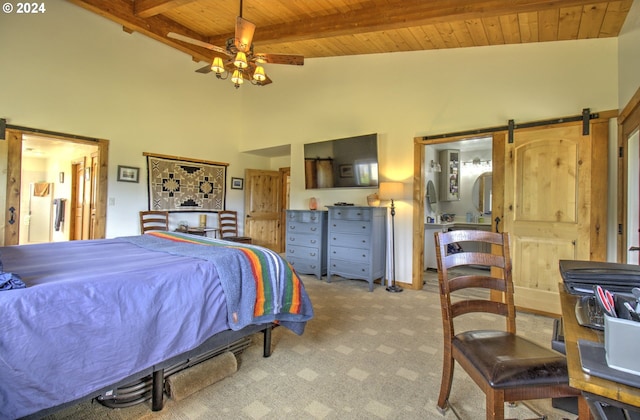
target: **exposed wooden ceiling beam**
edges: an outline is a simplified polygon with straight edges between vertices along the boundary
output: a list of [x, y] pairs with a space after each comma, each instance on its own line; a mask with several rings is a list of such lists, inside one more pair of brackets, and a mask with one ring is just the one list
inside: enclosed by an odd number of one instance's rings
[[[551, 8], [575, 6], [581, 6], [594, 3], [594, 0], [509, 0], [470, 0], [462, 1], [440, 0], [390, 0], [385, 2], [371, 1], [372, 7], [336, 14], [257, 28], [254, 40], [256, 44], [272, 42], [289, 42], [356, 34], [435, 24], [449, 23], [457, 21], [502, 16], [500, 15], [534, 12], [542, 8]], [[209, 38], [208, 42], [215, 45], [224, 45], [226, 40], [233, 37], [233, 32]]]
[[[259, 46], [269, 43], [283, 43], [309, 40], [396, 30], [402, 28], [423, 28], [428, 31], [430, 26], [445, 26], [490, 19], [502, 19], [508, 15], [517, 20], [529, 18], [539, 12], [550, 9], [565, 9], [573, 7], [580, 10], [587, 5], [591, 7], [606, 7], [607, 3], [600, 0], [412, 0], [361, 0], [360, 7], [327, 15], [271, 25], [262, 24], [257, 28], [254, 43]], [[174, 32], [218, 46], [225, 46], [227, 39], [234, 37], [233, 31], [225, 34], [198, 33], [164, 16], [165, 12], [196, 0], [68, 0], [73, 3], [118, 23], [128, 30], [141, 33], [192, 56], [197, 61], [210, 61], [219, 54], [207, 49], [167, 38], [167, 33]], [[228, 31], [232, 31], [234, 20], [230, 19]]]
[[192, 2], [196, 0], [134, 0], [133, 7], [133, 13], [137, 16], [145, 18], [158, 15], [176, 7], [178, 7]]
[[192, 31], [187, 28], [161, 16], [152, 16], [146, 19], [134, 15], [131, 2], [127, 0], [69, 0], [70, 2], [122, 25], [126, 28], [143, 34], [179, 50], [191, 56], [197, 61], [211, 61], [217, 54], [204, 48], [189, 45], [167, 38], [166, 33], [171, 32], [181, 33], [188, 36], [206, 41], [202, 36]]

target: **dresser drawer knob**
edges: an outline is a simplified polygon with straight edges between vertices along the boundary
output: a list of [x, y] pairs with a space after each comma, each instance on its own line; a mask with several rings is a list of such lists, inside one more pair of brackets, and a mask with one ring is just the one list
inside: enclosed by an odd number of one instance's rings
[[310, 253], [309, 255], [313, 257], [317, 256], [316, 255], [315, 251], [314, 253]]
[[318, 229], [314, 227], [310, 229], [310, 230], [314, 232]]
[[316, 244], [317, 241], [314, 239], [315, 240], [310, 240], [311, 245], [312, 244]]

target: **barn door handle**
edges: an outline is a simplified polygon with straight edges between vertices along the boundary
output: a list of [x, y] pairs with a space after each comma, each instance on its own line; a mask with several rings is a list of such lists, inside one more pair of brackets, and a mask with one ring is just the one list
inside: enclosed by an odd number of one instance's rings
[[13, 224], [15, 223], [15, 209], [13, 206], [9, 208], [10, 215], [10, 219], [9, 219], [8, 223], [12, 225]]
[[501, 220], [500, 217], [497, 217], [494, 219], [495, 223], [495, 232], [498, 233], [499, 233], [499, 224]]

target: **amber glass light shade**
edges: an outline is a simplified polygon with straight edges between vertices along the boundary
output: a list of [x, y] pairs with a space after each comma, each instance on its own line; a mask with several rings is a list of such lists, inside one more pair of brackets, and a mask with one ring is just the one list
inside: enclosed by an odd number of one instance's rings
[[220, 74], [224, 72], [224, 64], [221, 58], [219, 57], [215, 57], [212, 64], [211, 69], [213, 71], [217, 74]]
[[234, 65], [238, 68], [241, 69], [247, 68], [248, 65], [245, 53], [241, 51], [239, 51], [236, 56], [234, 61]]

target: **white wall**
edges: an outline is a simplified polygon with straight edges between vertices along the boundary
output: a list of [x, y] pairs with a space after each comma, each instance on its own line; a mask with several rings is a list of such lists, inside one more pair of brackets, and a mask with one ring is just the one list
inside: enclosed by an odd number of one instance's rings
[[[138, 234], [138, 211], [147, 208], [146, 163], [143, 152], [191, 157], [229, 163], [228, 177], [244, 177], [244, 167], [267, 168], [270, 160], [254, 156], [241, 156], [238, 151], [239, 134], [236, 125], [246, 123], [240, 110], [243, 91], [236, 91], [231, 84], [217, 81], [214, 76], [194, 73], [199, 66], [188, 56], [138, 34], [128, 34], [118, 25], [67, 2], [47, 2], [47, 13], [40, 15], [0, 14], [0, 56], [5, 57], [0, 72], [0, 115], [10, 124], [110, 140], [108, 197], [116, 203], [107, 209], [107, 237]], [[116, 165], [141, 167], [141, 182], [137, 184], [116, 182]], [[228, 208], [243, 210], [243, 191], [227, 190]]]
[[[265, 87], [244, 86], [236, 91], [227, 83], [193, 72], [200, 66], [185, 55], [137, 34], [127, 34], [117, 25], [65, 2], [49, 2], [47, 14], [36, 16], [0, 15], [0, 54], [4, 59], [0, 74], [0, 115], [13, 124], [101, 138], [110, 140], [109, 195], [116, 203], [108, 207], [107, 237], [137, 233], [137, 211], [146, 207], [145, 176], [139, 184], [119, 183], [114, 179], [117, 164], [146, 168], [143, 151], [229, 162], [229, 176], [244, 177], [244, 169], [282, 166], [282, 158], [271, 160], [239, 152], [291, 144], [291, 208], [305, 208], [310, 195], [318, 197], [321, 206], [342, 200], [366, 205], [366, 197], [372, 190], [305, 191], [304, 186], [303, 143], [375, 132], [379, 133], [381, 179], [411, 182], [413, 171], [413, 137], [506, 124], [507, 120], [527, 121], [579, 114], [586, 106], [597, 112], [618, 107], [618, 39], [602, 39], [317, 59], [307, 59], [303, 67], [270, 65], [266, 70], [275, 83]], [[411, 280], [412, 208], [409, 202], [397, 202], [396, 231], [399, 281]], [[228, 190], [228, 207], [242, 209], [243, 191]]]
[[[243, 149], [248, 150], [291, 143], [291, 208], [305, 209], [309, 196], [317, 196], [321, 206], [344, 200], [364, 205], [371, 190], [304, 190], [303, 143], [375, 132], [379, 134], [381, 181], [398, 180], [411, 183], [413, 174], [413, 138], [419, 136], [506, 125], [509, 119], [522, 122], [579, 114], [586, 106], [594, 111], [617, 109], [617, 39], [590, 40], [402, 53], [306, 60], [304, 67], [270, 66], [269, 73], [277, 88], [264, 92], [254, 89], [246, 92], [244, 108], [260, 129], [260, 143], [256, 143], [251, 135], [243, 136]], [[409, 202], [398, 202], [397, 207], [396, 234], [398, 281], [411, 281], [412, 207]]]
[[636, 92], [640, 86], [640, 1], [635, 0], [632, 5], [619, 36], [619, 50], [618, 54], [619, 64], [619, 109], [622, 110]]

